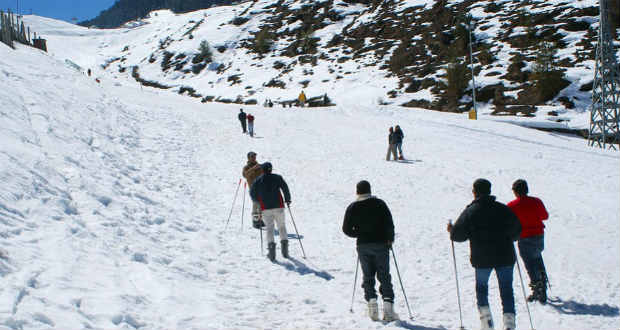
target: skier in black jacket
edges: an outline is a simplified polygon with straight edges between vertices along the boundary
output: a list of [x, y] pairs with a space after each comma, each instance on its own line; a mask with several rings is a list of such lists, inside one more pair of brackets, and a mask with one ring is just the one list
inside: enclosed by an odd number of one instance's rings
[[474, 201], [463, 211], [454, 225], [449, 224], [447, 228], [453, 241], [462, 242], [470, 240], [471, 263], [475, 270], [477, 304], [479, 309], [482, 326], [482, 330], [493, 329], [493, 322], [488, 301], [488, 282], [491, 272], [495, 270], [498, 280], [503, 309], [504, 329], [509, 330], [515, 330], [515, 314], [514, 297], [512, 284], [513, 276], [513, 270], [516, 258], [513, 242], [517, 240], [521, 232], [521, 225], [515, 214], [505, 205], [496, 201], [495, 196], [491, 196], [491, 183], [485, 179], [477, 179], [473, 185]]
[[238, 115], [238, 118], [241, 124], [243, 133], [245, 134], [247, 132], [246, 125], [246, 113], [242, 111], [244, 110], [242, 109], [240, 109], [240, 111]]
[[[274, 222], [277, 224], [281, 243], [281, 253], [284, 258], [289, 258], [288, 247], [288, 236], [285, 221], [284, 204], [290, 205], [291, 201], [291, 197], [288, 186], [284, 180], [280, 175], [272, 173], [272, 165], [269, 161], [260, 165], [264, 173], [257, 178], [251, 186], [250, 191], [250, 195], [253, 201], [260, 203], [262, 213], [262, 217], [266, 227], [266, 234], [268, 245], [268, 257], [271, 261], [275, 261]], [[284, 194], [284, 200], [282, 196], [281, 190]]]
[[371, 195], [371, 188], [369, 182], [364, 180], [357, 183], [357, 201], [350, 204], [345, 213], [342, 229], [347, 236], [357, 238], [357, 248], [359, 261], [361, 265], [363, 274], [363, 282], [362, 287], [365, 293], [365, 298], [368, 303], [369, 316], [373, 320], [378, 320], [378, 312], [377, 295], [375, 289], [375, 275], [380, 283], [379, 290], [383, 298], [384, 320], [389, 321], [397, 320], [398, 316], [393, 309], [394, 295], [389, 268], [389, 250], [394, 240], [394, 226], [391, 213], [384, 201]]

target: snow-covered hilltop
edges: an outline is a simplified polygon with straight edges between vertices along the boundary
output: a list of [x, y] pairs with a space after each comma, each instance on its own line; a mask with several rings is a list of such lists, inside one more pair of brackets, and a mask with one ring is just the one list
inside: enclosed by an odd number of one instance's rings
[[[297, 1], [255, 0], [232, 6], [226, 6], [177, 15], [166, 10], [153, 12], [134, 29], [106, 30], [104, 34], [80, 28], [84, 35], [96, 34], [83, 49], [98, 55], [94, 63], [75, 61], [81, 65], [102, 68], [109, 74], [191, 95], [205, 101], [245, 104], [262, 104], [267, 98], [276, 101], [294, 100], [303, 89], [310, 98], [327, 95], [334, 104], [362, 101], [368, 104], [391, 104], [453, 112], [467, 111], [473, 107], [471, 74], [469, 70], [467, 16], [472, 15], [477, 101], [482, 113], [503, 116], [536, 117], [554, 128], [587, 129], [587, 109], [591, 101], [595, 45], [598, 28], [598, 2], [591, 0], [569, 1], [435, 1], [431, 0], [383, 1]], [[64, 44], [54, 31], [36, 29], [48, 37], [51, 52], [75, 60], [82, 48], [59, 49]], [[536, 73], [538, 55], [545, 50], [556, 54], [550, 72]], [[212, 55], [206, 56], [199, 51], [201, 42], [206, 42]]]
[[[493, 182], [492, 192], [502, 203], [512, 200], [511, 183], [519, 177], [528, 180], [532, 195], [542, 198], [550, 214], [546, 232], [544, 257], [552, 286], [550, 304], [530, 304], [535, 329], [584, 330], [616, 328], [620, 319], [620, 230], [618, 223], [620, 188], [619, 153], [587, 147], [582, 138], [528, 129], [496, 120], [488, 114], [473, 122], [465, 115], [377, 104], [376, 99], [398, 85], [399, 78], [375, 67], [355, 67], [352, 60], [337, 64], [353, 72], [329, 83], [315, 78], [320, 69], [330, 78], [328, 61], [290, 66], [291, 72], [271, 67], [286, 57], [266, 55], [261, 59], [239, 46], [259, 27], [260, 1], [181, 15], [159, 10], [141, 26], [132, 29], [92, 30], [40, 17], [26, 17], [29, 25], [48, 40], [49, 53], [18, 45], [16, 50], [0, 45], [0, 202], [0, 329], [423, 329], [457, 329], [459, 324], [450, 242], [444, 228], [471, 200], [471, 183], [481, 176]], [[355, 184], [362, 179], [370, 180], [374, 193], [389, 205], [397, 228], [394, 249], [414, 319], [410, 321], [396, 272], [392, 270], [396, 310], [405, 321], [385, 324], [368, 320], [359, 281], [350, 314], [356, 259], [354, 242], [340, 232], [345, 208], [355, 197]], [[250, 227], [247, 187], [240, 183], [241, 170], [249, 150], [257, 151], [259, 162], [270, 161], [291, 187], [293, 213], [308, 259], [303, 259], [296, 235], [290, 237], [292, 259], [269, 263], [261, 252], [259, 232]], [[206, 102], [175, 92], [182, 86], [190, 86], [203, 96], [248, 98], [252, 89], [256, 98], [293, 99], [301, 89], [296, 82], [313, 79], [304, 90], [311, 96], [327, 92], [336, 106], [301, 109]], [[208, 66], [197, 74], [162, 68], [160, 59], [149, 64], [149, 58], [167, 51], [193, 57], [203, 39], [214, 48], [214, 63], [226, 65], [223, 74]], [[467, 244], [456, 244], [465, 327], [473, 330], [480, 324], [475, 305], [474, 274], [469, 262]], [[398, 124], [404, 129], [406, 162], [385, 162], [387, 128]], [[256, 138], [241, 134], [236, 115], [240, 107], [256, 116]], [[517, 329], [531, 328], [515, 270], [515, 296], [517, 304]], [[136, 64], [141, 78], [174, 87], [166, 90], [139, 85], [131, 74]], [[490, 281], [490, 298], [493, 313], [500, 316], [499, 297], [495, 281]], [[261, 86], [281, 72], [286, 89]], [[224, 230], [237, 186], [239, 193], [228, 229]], [[366, 10], [366, 4], [340, 5], [345, 11]], [[239, 26], [227, 22], [247, 15], [255, 17]], [[239, 74], [240, 83], [227, 80], [232, 73]], [[199, 26], [179, 41], [194, 24]], [[546, 123], [545, 116], [530, 119]]]

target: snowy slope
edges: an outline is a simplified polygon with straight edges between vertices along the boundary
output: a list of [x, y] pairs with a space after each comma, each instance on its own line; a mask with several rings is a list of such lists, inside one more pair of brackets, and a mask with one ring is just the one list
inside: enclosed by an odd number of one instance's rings
[[[308, 110], [243, 106], [257, 118], [255, 139], [241, 134], [236, 114], [240, 106], [206, 103], [170, 92], [148, 88], [102, 73], [101, 85], [64, 63], [69, 50], [77, 64], [99, 63], [100, 55], [125, 30], [101, 31], [79, 30], [42, 18], [57, 40], [49, 55], [23, 46], [14, 51], [0, 45], [0, 174], [4, 184], [0, 196], [0, 278], [0, 329], [393, 329], [457, 329], [459, 323], [450, 245], [444, 226], [449, 219], [455, 219], [471, 198], [471, 183], [480, 176], [489, 179], [500, 202], [512, 200], [510, 185], [516, 178], [527, 178], [532, 194], [543, 199], [551, 216], [547, 228], [545, 258], [552, 286], [553, 304], [530, 306], [535, 329], [587, 330], [616, 328], [620, 319], [618, 296], [620, 289], [619, 211], [620, 180], [618, 152], [588, 148], [584, 140], [491, 121], [467, 121], [462, 115], [374, 106], [354, 98], [374, 89], [361, 83], [337, 108]], [[368, 320], [358, 279], [353, 313], [349, 313], [355, 268], [354, 242], [340, 232], [344, 209], [354, 199], [355, 183], [362, 179], [370, 180], [375, 194], [386, 201], [394, 214], [397, 236], [394, 248], [414, 319], [385, 325]], [[283, 175], [292, 191], [292, 210], [308, 259], [302, 258], [299, 243], [291, 237], [291, 260], [271, 264], [261, 254], [259, 233], [249, 227], [249, 200], [241, 187], [227, 231], [225, 225], [248, 150], [257, 151], [259, 161], [272, 161], [275, 172]], [[456, 244], [465, 325], [470, 330], [478, 327], [472, 271], [466, 244]], [[406, 162], [385, 162], [387, 127], [397, 124], [404, 128]], [[529, 322], [515, 271], [518, 329], [529, 329]], [[409, 316], [396, 273], [393, 269], [397, 311], [404, 320]], [[491, 279], [492, 312], [500, 316], [498, 288]], [[245, 220], [241, 222], [245, 194]]]

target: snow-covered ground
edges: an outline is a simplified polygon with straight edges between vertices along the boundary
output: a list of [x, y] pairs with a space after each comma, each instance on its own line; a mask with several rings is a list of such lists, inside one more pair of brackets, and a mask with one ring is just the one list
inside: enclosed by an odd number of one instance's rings
[[[444, 226], [471, 202], [471, 183], [480, 176], [489, 179], [500, 202], [512, 200], [511, 183], [519, 177], [529, 181], [531, 193], [543, 199], [551, 216], [547, 224], [545, 259], [550, 278], [552, 302], [546, 305], [530, 304], [535, 329], [589, 330], [618, 328], [620, 318], [620, 225], [620, 157], [618, 152], [589, 148], [583, 139], [486, 120], [470, 121], [463, 115], [357, 104], [353, 96], [366, 92], [360, 87], [336, 108], [314, 109], [242, 107], [256, 116], [256, 138], [242, 134], [236, 116], [240, 106], [208, 103], [165, 91], [140, 87], [125, 78], [104, 77], [101, 84], [65, 64], [66, 57], [19, 46], [14, 52], [0, 43], [0, 177], [4, 185], [0, 192], [0, 329], [392, 329], [458, 329], [459, 321], [450, 243]], [[349, 313], [356, 263], [355, 242], [340, 233], [345, 207], [354, 200], [355, 184], [362, 179], [370, 180], [375, 195], [385, 200], [393, 212], [397, 234], [394, 249], [414, 319], [410, 321], [396, 270], [392, 268], [397, 310], [405, 321], [384, 325], [368, 320], [358, 278], [353, 313]], [[290, 185], [293, 203], [291, 208], [307, 256], [304, 260], [296, 236], [291, 237], [291, 259], [271, 263], [261, 254], [259, 232], [249, 227], [249, 199], [242, 183], [228, 228], [224, 229], [247, 154], [256, 150], [259, 161], [270, 161]], [[479, 327], [474, 295], [473, 270], [469, 264], [467, 243], [455, 245], [466, 329]], [[398, 124], [404, 129], [406, 162], [385, 162], [387, 127]], [[96, 55], [80, 49], [96, 36], [67, 33], [63, 49], [73, 48], [77, 64], [98, 63]], [[530, 329], [516, 269], [517, 329]], [[501, 325], [498, 286], [492, 277], [490, 295], [496, 323]], [[62, 31], [62, 24], [46, 20], [52, 30]], [[289, 232], [294, 230], [287, 212]]]

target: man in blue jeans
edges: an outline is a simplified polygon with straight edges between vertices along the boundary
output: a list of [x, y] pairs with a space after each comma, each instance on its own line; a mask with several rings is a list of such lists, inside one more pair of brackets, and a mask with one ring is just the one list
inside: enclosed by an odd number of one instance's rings
[[526, 181], [522, 179], [518, 179], [513, 184], [512, 188], [515, 195], [516, 199], [506, 204], [517, 216], [521, 223], [523, 229], [518, 243], [519, 251], [530, 279], [530, 286], [533, 292], [528, 298], [528, 302], [536, 300], [542, 303], [546, 303], [547, 297], [546, 291], [547, 285], [547, 277], [542, 255], [544, 248], [544, 230], [545, 226], [542, 222], [548, 219], [549, 215], [543, 203], [539, 198], [528, 196], [529, 189]]
[[515, 307], [512, 283], [513, 279], [513, 270], [516, 258], [513, 242], [517, 240], [521, 232], [521, 225], [517, 217], [506, 205], [495, 201], [495, 196], [491, 196], [491, 183], [485, 179], [477, 179], [473, 185], [474, 201], [463, 211], [454, 225], [449, 224], [447, 229], [452, 240], [459, 242], [470, 241], [471, 263], [475, 270], [477, 303], [480, 315], [482, 330], [494, 329], [492, 316], [490, 311], [488, 299], [488, 281], [491, 273], [494, 269], [498, 280], [503, 310], [503, 321], [505, 330], [515, 330]]

